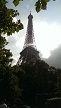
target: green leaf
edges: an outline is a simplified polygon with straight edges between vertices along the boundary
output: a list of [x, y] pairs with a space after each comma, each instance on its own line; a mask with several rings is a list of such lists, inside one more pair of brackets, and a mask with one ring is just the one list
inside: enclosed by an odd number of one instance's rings
[[46, 6], [42, 6], [41, 9], [46, 10]]
[[12, 27], [12, 31], [14, 34], [15, 30], [15, 27], [13, 25]]
[[18, 5], [20, 0], [14, 0], [13, 3], [16, 7]]
[[0, 2], [1, 4], [6, 5], [6, 3], [9, 3], [5, 0], [0, 0]]
[[49, 2], [51, 0], [44, 0], [45, 2]]
[[40, 1], [38, 1], [35, 3], [36, 9], [36, 10], [38, 13], [41, 9], [41, 5]]
[[40, 12], [41, 8], [37, 7], [36, 6], [36, 11], [39, 12]]

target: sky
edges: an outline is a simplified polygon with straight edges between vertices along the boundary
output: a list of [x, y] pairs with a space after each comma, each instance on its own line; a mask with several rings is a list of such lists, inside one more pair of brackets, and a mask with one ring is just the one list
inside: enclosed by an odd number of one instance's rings
[[12, 51], [13, 55], [13, 60], [14, 58], [13, 64], [17, 62], [20, 56], [19, 52], [20, 53], [22, 51], [26, 35], [28, 20], [28, 15], [30, 14], [30, 10], [33, 17], [33, 25], [34, 33], [35, 41], [37, 49], [40, 53], [41, 59], [46, 61], [49, 65], [54, 66], [58, 68], [61, 68], [61, 0], [55, 0], [57, 1], [49, 0], [51, 1], [47, 4], [47, 8], [46, 10], [42, 10], [38, 13], [36, 12], [35, 7], [35, 2], [38, 0], [25, 0], [21, 1], [19, 5], [16, 8], [12, 3], [12, 2], [8, 0], [10, 2], [6, 5], [10, 8], [12, 8], [18, 10], [20, 15], [18, 17], [14, 18], [14, 22], [15, 21], [18, 19], [20, 19], [24, 26], [24, 29], [19, 31], [18, 33], [12, 34], [12, 36], [6, 37], [6, 38], [9, 43], [6, 47]]

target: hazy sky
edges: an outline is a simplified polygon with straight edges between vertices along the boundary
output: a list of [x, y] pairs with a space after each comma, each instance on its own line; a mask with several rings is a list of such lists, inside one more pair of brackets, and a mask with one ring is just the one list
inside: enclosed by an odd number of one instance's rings
[[16, 21], [16, 19], [20, 19], [24, 26], [24, 29], [22, 30], [18, 33], [16, 33], [9, 37], [7, 37], [7, 39], [9, 42], [8, 46], [6, 47], [10, 49], [11, 49], [12, 53], [13, 53], [13, 57], [15, 60], [16, 61], [17, 61], [20, 55], [19, 54], [21, 51], [23, 47], [25, 39], [26, 33], [27, 28], [28, 18], [27, 18], [30, 13], [30, 10], [32, 15], [33, 15], [33, 25], [35, 40], [37, 49], [39, 50], [41, 54], [39, 55], [43, 54], [42, 55], [43, 60], [45, 57], [46, 62], [47, 62], [51, 65], [59, 67], [61, 67], [61, 0], [55, 0], [57, 1], [50, 0], [50, 1], [47, 6], [47, 10], [41, 10], [38, 14], [35, 10], [35, 6], [34, 5], [37, 0], [25, 0], [21, 1], [19, 5], [16, 8], [11, 2], [11, 0], [7, 6], [11, 8], [19, 9], [18, 10], [20, 14], [19, 17], [13, 19]]

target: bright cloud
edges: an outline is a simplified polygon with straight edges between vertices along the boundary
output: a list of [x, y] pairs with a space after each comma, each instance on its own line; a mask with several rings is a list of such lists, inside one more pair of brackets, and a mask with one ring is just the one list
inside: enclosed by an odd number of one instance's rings
[[17, 22], [17, 18], [15, 16], [13, 19], [14, 22]]
[[50, 51], [55, 49], [61, 42], [61, 27], [55, 23], [51, 23], [51, 24], [46, 22], [42, 22], [38, 21], [39, 22], [34, 22], [34, 32], [36, 40], [37, 49], [40, 50], [43, 56], [43, 57], [48, 58], [50, 55]]

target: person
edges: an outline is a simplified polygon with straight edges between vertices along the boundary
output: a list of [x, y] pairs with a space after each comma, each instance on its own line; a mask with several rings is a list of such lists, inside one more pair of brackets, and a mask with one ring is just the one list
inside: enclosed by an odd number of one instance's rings
[[4, 100], [0, 106], [0, 108], [8, 108], [6, 103], [4, 102], [7, 100]]
[[0, 105], [0, 108], [7, 108], [7, 105], [4, 103]]

